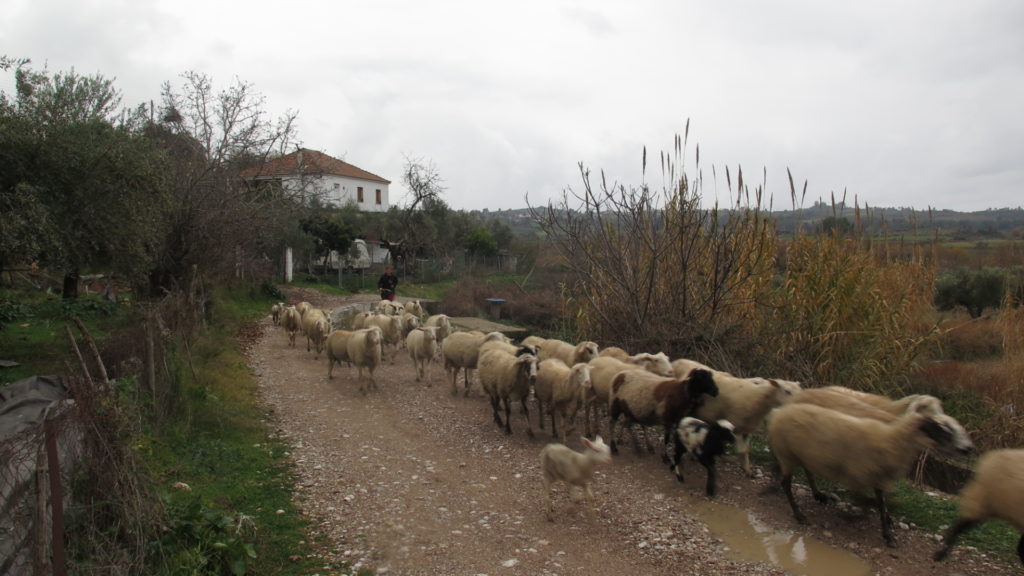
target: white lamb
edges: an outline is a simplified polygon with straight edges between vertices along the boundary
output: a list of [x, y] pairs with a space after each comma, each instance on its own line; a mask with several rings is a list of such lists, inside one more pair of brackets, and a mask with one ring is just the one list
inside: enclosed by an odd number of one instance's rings
[[280, 324], [281, 315], [286, 306], [283, 302], [278, 302], [273, 305], [271, 309], [272, 315], [272, 320], [275, 326]]
[[593, 442], [581, 437], [585, 453], [576, 452], [562, 444], [549, 444], [540, 452], [540, 461], [543, 477], [545, 514], [549, 521], [554, 521], [550, 493], [552, 484], [557, 481], [563, 481], [568, 487], [571, 495], [573, 487], [581, 487], [586, 503], [591, 504], [594, 498], [590, 483], [596, 464], [607, 464], [611, 462], [611, 455], [608, 447], [598, 435]]
[[[527, 403], [537, 373], [537, 358], [531, 354], [517, 356], [501, 350], [490, 350], [480, 355], [478, 368], [481, 385], [490, 398], [495, 423], [504, 427], [506, 434], [511, 435], [510, 418], [512, 401], [520, 401], [527, 426], [527, 435], [532, 438], [534, 434], [532, 430]], [[502, 402], [505, 406], [505, 420], [503, 424], [499, 412], [499, 406]]]
[[544, 429], [545, 405], [551, 417], [552, 437], [559, 437], [564, 445], [570, 424], [575, 422], [576, 415], [591, 384], [589, 363], [578, 363], [571, 368], [557, 358], [550, 358], [539, 362], [534, 389], [538, 410], [539, 428]]
[[404, 303], [405, 313], [416, 315], [417, 319], [421, 319], [424, 315], [424, 310], [422, 305], [419, 300], [414, 300]]
[[[1005, 521], [1024, 533], [1024, 449], [1000, 449], [988, 451], [979, 458], [972, 477], [968, 484], [962, 489], [960, 496], [960, 511], [958, 519], [950, 528], [940, 549], [935, 552], [933, 560], [940, 561], [946, 558], [961, 533], [990, 518], [997, 518]], [[1017, 551], [1020, 560], [1024, 565], [1024, 535], [1018, 540]]]
[[442, 314], [429, 316], [426, 321], [421, 324], [426, 327], [434, 326], [438, 328], [436, 335], [437, 335], [437, 340], [439, 345], [443, 345], [444, 340], [453, 332], [449, 316]]
[[450, 376], [452, 395], [457, 395], [457, 376], [460, 369], [464, 370], [465, 384], [464, 396], [468, 397], [470, 386], [470, 370], [477, 368], [480, 348], [485, 342], [496, 340], [507, 341], [506, 337], [500, 332], [493, 332], [486, 334], [475, 331], [471, 332], [457, 332], [452, 334], [441, 343], [441, 354], [446, 372]]
[[359, 391], [365, 394], [367, 388], [363, 380], [363, 368], [368, 370], [370, 386], [376, 391], [377, 386], [374, 376], [375, 369], [380, 366], [382, 355], [381, 332], [376, 326], [355, 331], [349, 336], [347, 344], [348, 358], [351, 363], [356, 365], [358, 371]]
[[428, 387], [432, 386], [426, 372], [428, 367], [435, 357], [437, 348], [436, 337], [436, 328], [430, 327], [428, 328], [417, 328], [409, 332], [405, 340], [407, 349], [411, 359], [416, 367], [417, 373], [416, 381], [420, 381], [426, 379]]
[[772, 412], [768, 420], [768, 438], [771, 449], [779, 463], [781, 484], [797, 521], [807, 523], [795, 500], [792, 489], [792, 477], [797, 467], [803, 468], [814, 498], [823, 503], [829, 499], [817, 489], [814, 476], [820, 476], [840, 483], [859, 493], [873, 492], [880, 511], [883, 538], [889, 546], [895, 546], [891, 518], [886, 507], [884, 493], [900, 478], [904, 477], [920, 452], [929, 449], [965, 452], [973, 447], [962, 426], [954, 419], [944, 414], [932, 414], [924, 403], [915, 403], [898, 420], [888, 423], [869, 418], [861, 418], [811, 404], [796, 403], [783, 405]]

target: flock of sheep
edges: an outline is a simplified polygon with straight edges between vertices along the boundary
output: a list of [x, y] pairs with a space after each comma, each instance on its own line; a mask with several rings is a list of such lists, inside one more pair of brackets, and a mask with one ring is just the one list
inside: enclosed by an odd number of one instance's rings
[[[511, 404], [520, 403], [528, 436], [534, 437], [528, 400], [535, 399], [540, 430], [549, 414], [552, 434], [563, 442], [546, 445], [540, 456], [545, 495], [545, 514], [553, 521], [549, 487], [558, 480], [579, 488], [592, 501], [590, 482], [595, 465], [608, 462], [617, 451], [616, 430], [619, 421], [639, 426], [648, 449], [646, 427], [659, 425], [664, 432], [661, 457], [683, 481], [682, 457], [688, 453], [707, 470], [706, 494], [715, 495], [715, 460], [733, 443], [747, 475], [751, 475], [749, 436], [765, 429], [769, 446], [778, 463], [778, 478], [797, 521], [807, 523], [794, 497], [791, 484], [795, 470], [803, 469], [814, 498], [824, 504], [829, 498], [816, 487], [816, 476], [834, 481], [862, 494], [873, 494], [880, 513], [882, 537], [889, 546], [896, 545], [884, 495], [897, 480], [905, 476], [920, 452], [963, 453], [974, 448], [965, 430], [932, 395], [912, 395], [896, 400], [839, 386], [804, 389], [798, 382], [761, 378], [741, 378], [688, 359], [670, 360], [663, 352], [630, 354], [618, 347], [601, 348], [590, 340], [574, 344], [532, 336], [515, 345], [500, 332], [454, 331], [449, 318], [442, 314], [426, 317], [418, 300], [404, 304], [383, 300], [374, 311], [356, 314], [352, 329], [331, 330], [329, 314], [305, 302], [290, 307], [280, 302], [272, 307], [273, 322], [284, 327], [292, 348], [300, 331], [307, 339], [307, 351], [326, 352], [329, 379], [336, 364], [356, 365], [361, 392], [376, 388], [374, 370], [389, 356], [392, 363], [403, 345], [416, 366], [418, 380], [430, 381], [428, 370], [433, 361], [442, 362], [453, 395], [458, 394], [458, 372], [463, 371], [465, 397], [471, 390], [470, 370], [476, 370], [483, 393], [490, 399], [495, 423], [511, 435]], [[1024, 450], [993, 450], [980, 457], [972, 479], [961, 493], [960, 513], [933, 559], [945, 559], [961, 532], [989, 518], [1002, 518], [1024, 533]], [[582, 454], [563, 445], [582, 408], [585, 431]], [[597, 434], [599, 411], [608, 413], [608, 444]], [[1024, 534], [1016, 550], [1024, 564]], [[636, 447], [640, 447], [632, 426], [627, 426]], [[669, 444], [673, 444], [674, 458], [669, 457]]]

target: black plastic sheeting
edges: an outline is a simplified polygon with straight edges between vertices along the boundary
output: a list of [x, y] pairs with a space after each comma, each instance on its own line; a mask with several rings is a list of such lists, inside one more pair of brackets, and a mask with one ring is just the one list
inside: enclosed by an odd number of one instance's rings
[[48, 410], [69, 396], [66, 384], [62, 377], [54, 375], [48, 376], [35, 376], [21, 380], [0, 388], [0, 440], [10, 437], [28, 428], [42, 423]]

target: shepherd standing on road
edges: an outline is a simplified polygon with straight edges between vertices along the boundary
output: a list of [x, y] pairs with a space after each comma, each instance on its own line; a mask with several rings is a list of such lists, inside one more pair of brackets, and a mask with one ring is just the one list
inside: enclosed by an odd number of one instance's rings
[[378, 286], [382, 300], [394, 301], [396, 296], [395, 290], [398, 283], [398, 278], [393, 273], [391, 265], [386, 265], [384, 274], [382, 274], [378, 281]]

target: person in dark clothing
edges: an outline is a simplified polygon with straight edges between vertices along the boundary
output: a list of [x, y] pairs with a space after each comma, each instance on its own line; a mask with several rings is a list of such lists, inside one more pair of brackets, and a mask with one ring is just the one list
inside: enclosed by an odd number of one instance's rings
[[386, 265], [384, 274], [379, 278], [378, 283], [381, 299], [384, 300], [394, 301], [396, 294], [395, 290], [397, 286], [398, 282], [397, 276], [393, 274], [392, 267], [388, 265]]

